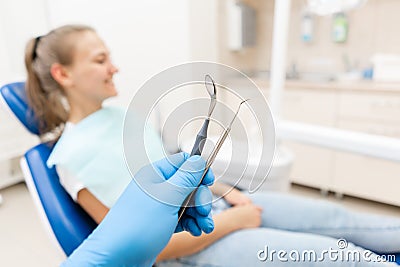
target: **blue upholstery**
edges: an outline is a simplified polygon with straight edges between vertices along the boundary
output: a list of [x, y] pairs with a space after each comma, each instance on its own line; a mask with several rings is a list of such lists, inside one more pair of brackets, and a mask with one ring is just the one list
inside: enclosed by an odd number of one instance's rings
[[0, 88], [1, 94], [3, 98], [8, 106], [25, 127], [32, 133], [38, 135], [39, 133], [38, 126], [38, 122], [35, 117], [32, 109], [28, 105], [27, 97], [25, 91], [25, 82], [17, 82], [15, 83], [11, 83], [4, 86]]
[[76, 247], [78, 247], [82, 242], [93, 230], [97, 225], [85, 212], [79, 205], [75, 203], [59, 182], [58, 176], [54, 167], [49, 169], [46, 164], [47, 159], [51, 151], [52, 147], [47, 144], [39, 144], [26, 152], [25, 157], [34, 183], [44, 210], [55, 236], [66, 255], [70, 255]]
[[[26, 152], [25, 157], [36, 192], [31, 192], [31, 194], [36, 194], [39, 199], [55, 237], [63, 250], [67, 256], [71, 254], [76, 247], [90, 234], [97, 225], [85, 211], [80, 206], [76, 204], [64, 189], [60, 183], [59, 178], [54, 167], [50, 169], [47, 167], [46, 162], [53, 147], [48, 144], [39, 144]], [[25, 82], [18, 82], [3, 86], [0, 90], [1, 95], [8, 106], [20, 121], [31, 133], [38, 134], [38, 121], [35, 119], [33, 111], [28, 107], [25, 91]]]

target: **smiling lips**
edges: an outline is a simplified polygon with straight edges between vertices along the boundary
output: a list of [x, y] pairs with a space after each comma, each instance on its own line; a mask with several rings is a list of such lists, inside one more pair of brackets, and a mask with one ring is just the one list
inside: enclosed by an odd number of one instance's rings
[[105, 80], [105, 83], [113, 86], [114, 84], [112, 78], [110, 79]]

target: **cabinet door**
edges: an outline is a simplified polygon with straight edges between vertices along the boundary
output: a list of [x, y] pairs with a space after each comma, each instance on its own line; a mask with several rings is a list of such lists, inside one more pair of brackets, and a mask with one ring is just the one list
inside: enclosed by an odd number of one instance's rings
[[[332, 91], [319, 91], [303, 89], [287, 89], [285, 91], [282, 111], [284, 120], [288, 120], [333, 127], [335, 124], [335, 117], [337, 97], [336, 93]], [[282, 143], [289, 148], [294, 153], [295, 157], [290, 178], [292, 182], [308, 186], [328, 190], [331, 184], [333, 169], [333, 158], [334, 152], [331, 150], [293, 142], [286, 141]]]
[[28, 133], [28, 132], [21, 124], [8, 110], [0, 109], [0, 180], [0, 189], [17, 183], [23, 180], [22, 174], [19, 168], [19, 157], [23, 155], [28, 149], [38, 142], [38, 138]]
[[294, 155], [294, 161], [290, 177], [291, 182], [312, 187], [319, 188], [325, 190], [329, 190], [332, 182], [333, 166], [333, 158], [334, 152], [328, 149], [321, 148], [317, 147], [293, 142], [286, 141], [283, 142], [284, 146], [289, 148]]
[[[341, 152], [335, 152], [335, 165], [333, 179], [333, 190], [346, 194], [395, 205], [400, 205], [399, 182], [400, 184], [400, 163], [388, 161], [380, 159], [347, 153]], [[386, 135], [391, 137], [400, 138], [400, 125], [388, 125], [376, 123], [359, 121], [351, 121], [349, 120], [338, 123], [340, 128], [364, 132], [374, 134]]]
[[332, 188], [334, 191], [342, 193], [372, 200], [400, 206], [399, 181], [400, 183], [400, 164], [383, 160], [340, 152], [337, 152], [336, 157], [335, 171], [333, 181], [334, 184]]
[[282, 112], [282, 119], [288, 120], [327, 126], [334, 126], [337, 110], [337, 102], [338, 96], [336, 92], [311, 89], [285, 89], [284, 94]]
[[354, 92], [347, 92], [341, 94], [339, 98], [339, 114], [340, 120], [354, 120], [368, 122], [377, 122], [381, 124], [387, 124], [400, 123], [400, 94], [385, 93], [376, 93]]
[[9, 110], [0, 109], [0, 161], [7, 160], [21, 155], [25, 153], [27, 149], [28, 149], [38, 142], [36, 137], [28, 133], [28, 132], [14, 116], [7, 111]]

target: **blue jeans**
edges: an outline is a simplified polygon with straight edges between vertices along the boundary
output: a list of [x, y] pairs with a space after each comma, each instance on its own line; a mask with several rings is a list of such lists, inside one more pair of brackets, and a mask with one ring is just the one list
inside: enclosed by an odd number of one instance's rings
[[[161, 262], [156, 266], [163, 267], [194, 266], [211, 267], [224, 266], [228, 267], [279, 266], [398, 266], [394, 263], [380, 262], [378, 257], [369, 250], [385, 253], [398, 253], [400, 249], [400, 219], [394, 218], [353, 212], [333, 203], [273, 192], [259, 192], [249, 196], [255, 204], [263, 207], [262, 224], [259, 228], [236, 231], [219, 240], [199, 253], [178, 259]], [[213, 212], [217, 212], [229, 207], [224, 200], [218, 200], [213, 207]]]

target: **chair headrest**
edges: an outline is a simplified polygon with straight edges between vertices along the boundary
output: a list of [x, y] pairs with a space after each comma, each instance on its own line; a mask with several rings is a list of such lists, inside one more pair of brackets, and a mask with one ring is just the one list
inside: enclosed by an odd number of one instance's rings
[[0, 94], [6, 105], [15, 115], [19, 120], [30, 132], [34, 134], [39, 135], [39, 124], [38, 120], [35, 116], [33, 110], [29, 107], [25, 89], [25, 82], [16, 82], [14, 83], [7, 84], [0, 88]]

